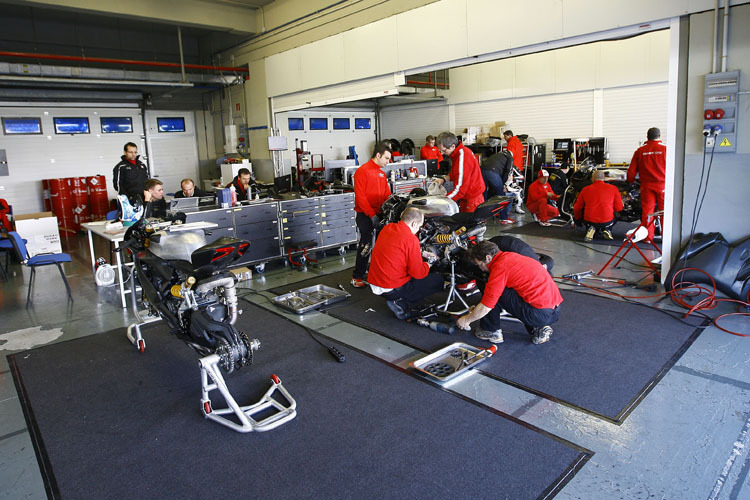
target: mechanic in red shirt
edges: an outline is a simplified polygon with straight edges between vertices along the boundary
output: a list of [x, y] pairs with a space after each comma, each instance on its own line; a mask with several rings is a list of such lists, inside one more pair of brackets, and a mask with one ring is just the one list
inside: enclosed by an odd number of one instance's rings
[[513, 165], [522, 173], [524, 169], [523, 150], [523, 146], [519, 138], [513, 134], [512, 130], [503, 131], [503, 136], [507, 143], [507, 148], [513, 156]]
[[485, 185], [479, 164], [473, 152], [461, 144], [455, 135], [449, 132], [442, 132], [437, 139], [438, 148], [443, 155], [450, 156], [452, 163], [450, 174], [441, 179], [443, 184], [446, 180], [451, 180], [454, 188], [446, 195], [457, 202], [461, 212], [474, 212], [477, 206], [484, 202]]
[[422, 260], [424, 256], [429, 261], [437, 260], [437, 256], [430, 252], [422, 251], [416, 234], [424, 223], [424, 216], [419, 209], [411, 207], [404, 210], [399, 222], [387, 224], [380, 232], [373, 249], [368, 279], [372, 292], [386, 298], [386, 304], [399, 320], [411, 318], [414, 305], [426, 297], [443, 289], [444, 279], [440, 273], [430, 273], [430, 264]]
[[585, 225], [586, 229], [585, 241], [590, 242], [599, 231], [605, 239], [614, 240], [611, 231], [617, 220], [614, 212], [620, 212], [623, 208], [622, 196], [616, 186], [604, 182], [605, 175], [603, 171], [597, 169], [592, 176], [593, 183], [583, 188], [574, 204], [574, 220], [578, 226]]
[[371, 159], [356, 170], [353, 177], [355, 197], [356, 222], [360, 236], [351, 285], [357, 288], [363, 288], [366, 284], [364, 280], [367, 272], [369, 252], [371, 248], [374, 231], [380, 221], [379, 216], [383, 202], [392, 194], [382, 167], [391, 162], [390, 146], [386, 141], [376, 144]]
[[642, 216], [641, 221], [643, 226], [648, 226], [649, 238], [654, 239], [654, 225], [649, 226], [649, 215], [655, 212], [662, 212], [664, 207], [665, 172], [666, 168], [666, 147], [660, 141], [660, 129], [653, 127], [647, 130], [647, 141], [644, 145], [637, 149], [633, 156], [627, 172], [627, 181], [632, 184], [638, 175], [640, 182]]
[[548, 220], [558, 216], [559, 212], [555, 204], [549, 203], [557, 201], [558, 197], [553, 191], [551, 186], [548, 182], [549, 174], [547, 170], [541, 169], [538, 174], [538, 179], [530, 185], [526, 204], [528, 208], [541, 225], [546, 226], [550, 225]]
[[548, 272], [537, 260], [514, 252], [502, 252], [494, 242], [484, 240], [471, 249], [471, 257], [481, 270], [490, 274], [482, 296], [481, 302], [468, 313], [457, 320], [458, 327], [470, 331], [472, 322], [480, 319], [480, 329], [475, 334], [478, 338], [494, 343], [504, 342], [500, 326], [500, 315], [503, 309], [522, 322], [531, 336], [533, 344], [541, 344], [547, 342], [553, 332], [551, 326], [560, 318], [560, 307], [563, 299], [557, 286]]
[[436, 138], [432, 135], [428, 135], [426, 138], [426, 144], [421, 148], [420, 153], [420, 160], [428, 160], [433, 159], [437, 160], [438, 166], [438, 171], [440, 168], [440, 164], [443, 160], [443, 156], [438, 148], [435, 144]]

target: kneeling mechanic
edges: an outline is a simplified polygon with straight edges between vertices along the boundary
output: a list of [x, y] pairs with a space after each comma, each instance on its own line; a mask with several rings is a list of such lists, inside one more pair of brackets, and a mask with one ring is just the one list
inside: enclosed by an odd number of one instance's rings
[[399, 222], [387, 224], [381, 231], [372, 250], [368, 279], [372, 292], [385, 298], [387, 305], [397, 318], [403, 320], [410, 318], [415, 304], [426, 297], [443, 289], [445, 279], [438, 273], [430, 273], [430, 263], [423, 261], [423, 257], [431, 261], [438, 258], [435, 254], [426, 251], [422, 252], [416, 235], [425, 220], [421, 211], [415, 208], [407, 208], [402, 214]]
[[523, 323], [534, 344], [541, 344], [548, 341], [553, 331], [551, 327], [559, 318], [561, 305], [563, 299], [557, 286], [547, 271], [538, 260], [517, 253], [500, 251], [497, 245], [489, 241], [482, 241], [471, 249], [471, 256], [475, 264], [484, 272], [489, 272], [489, 277], [480, 303], [470, 312], [457, 320], [458, 327], [470, 331], [472, 322], [480, 320], [480, 329], [475, 333], [476, 337], [494, 343], [504, 342], [500, 324], [500, 316], [503, 309]]

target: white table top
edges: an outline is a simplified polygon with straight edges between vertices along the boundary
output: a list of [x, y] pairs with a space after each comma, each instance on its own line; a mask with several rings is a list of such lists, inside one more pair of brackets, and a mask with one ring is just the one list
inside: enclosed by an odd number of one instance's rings
[[110, 241], [119, 242], [124, 241], [124, 236], [127, 228], [123, 228], [122, 230], [115, 232], [106, 232], [106, 225], [111, 221], [97, 221], [82, 224], [81, 226], [90, 232], [98, 235]]

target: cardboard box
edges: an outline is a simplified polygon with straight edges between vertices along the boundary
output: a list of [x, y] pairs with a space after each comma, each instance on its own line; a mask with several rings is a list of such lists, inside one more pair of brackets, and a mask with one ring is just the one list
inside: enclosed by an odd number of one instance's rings
[[26, 246], [30, 257], [44, 253], [61, 253], [62, 251], [57, 218], [50, 212], [30, 214], [20, 214], [15, 217], [15, 222], [16, 230], [23, 239], [27, 240]]
[[234, 268], [229, 270], [237, 277], [239, 281], [246, 281], [252, 279], [252, 271], [247, 267], [240, 267]]

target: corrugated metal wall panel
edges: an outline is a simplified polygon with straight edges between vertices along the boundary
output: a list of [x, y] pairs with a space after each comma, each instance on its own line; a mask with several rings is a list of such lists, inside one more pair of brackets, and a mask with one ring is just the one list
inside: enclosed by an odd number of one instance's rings
[[553, 157], [551, 152], [553, 139], [561, 137], [590, 137], [593, 132], [593, 91], [579, 92], [469, 103], [455, 105], [455, 130], [459, 132], [470, 126], [490, 125], [497, 121], [505, 121], [515, 134], [527, 134], [536, 139], [539, 144], [547, 144], [547, 161]]
[[447, 105], [437, 105], [432, 104], [419, 106], [399, 106], [381, 111], [380, 133], [383, 139], [394, 138], [400, 141], [407, 137], [414, 140], [416, 152], [425, 144], [425, 136], [430, 135], [437, 136], [440, 132], [450, 130], [449, 117], [449, 109]]
[[661, 129], [661, 137], [664, 142], [668, 133], [667, 128], [668, 86], [667, 82], [623, 88], [606, 89], [603, 92], [603, 134], [608, 140], [609, 144], [610, 162], [630, 162], [633, 153], [646, 138], [646, 131], [651, 127], [657, 127]]

